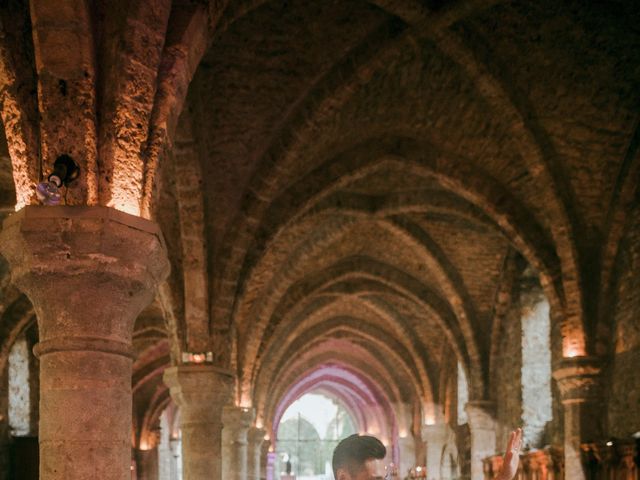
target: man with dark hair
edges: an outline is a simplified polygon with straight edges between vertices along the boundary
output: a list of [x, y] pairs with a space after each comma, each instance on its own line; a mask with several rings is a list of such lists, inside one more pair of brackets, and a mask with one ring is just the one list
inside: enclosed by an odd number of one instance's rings
[[[332, 465], [335, 480], [373, 480], [385, 478], [385, 469], [383, 463], [386, 453], [386, 448], [376, 437], [354, 434], [342, 440], [336, 447], [333, 454]], [[522, 440], [522, 429], [518, 429], [510, 435], [501, 471], [496, 478], [500, 480], [512, 480], [515, 476], [518, 468], [520, 451]]]
[[386, 455], [386, 448], [377, 438], [370, 436], [354, 434], [340, 441], [336, 447], [333, 454], [332, 465], [335, 480], [366, 480], [380, 478], [384, 477], [384, 466], [382, 462]]

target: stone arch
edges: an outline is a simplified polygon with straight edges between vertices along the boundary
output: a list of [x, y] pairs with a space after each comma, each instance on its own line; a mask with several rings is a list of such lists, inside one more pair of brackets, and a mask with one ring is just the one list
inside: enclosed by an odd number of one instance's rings
[[[519, 109], [520, 105], [513, 106], [513, 100], [502, 88], [500, 81], [493, 78], [490, 72], [466, 50], [461, 51], [456, 44], [455, 52], [451, 49], [442, 49], [443, 53], [463, 67], [483, 97], [499, 111], [504, 106], [516, 120], [526, 117], [526, 113]], [[513, 127], [517, 132], [519, 151], [526, 157], [528, 168], [538, 177], [548, 175], [547, 168], [547, 163], [543, 155], [539, 153], [541, 148], [537, 143], [545, 139], [539, 139], [528, 130], [530, 127], [526, 122], [516, 121]], [[560, 260], [555, 253], [556, 244], [553, 242], [559, 242], [566, 247], [559, 250], [562, 254], [562, 258], [568, 258], [569, 266], [563, 270], [569, 272], [569, 279], [574, 268], [570, 266], [573, 256], [570, 244], [562, 239], [558, 240], [554, 235], [554, 239], [548, 238], [551, 249], [551, 260], [548, 264], [547, 280], [556, 290], [556, 296], [560, 301], [554, 304], [561, 312], [565, 311], [563, 280], [560, 275]], [[571, 341], [577, 342], [575, 347], [580, 349], [581, 338], [583, 330], [581, 323], [583, 319], [580, 308], [580, 304], [573, 300], [564, 327], [565, 332], [578, 332]], [[251, 216], [260, 209], [264, 209], [269, 197], [268, 188], [263, 189], [257, 186], [252, 188], [249, 201], [254, 201], [257, 207], [244, 208]], [[269, 168], [273, 165], [273, 159], [284, 155], [287, 147], [288, 139], [280, 141], [274, 151], [267, 153]], [[474, 9], [495, 3], [493, 2], [471, 2], [462, 6], [459, 11], [460, 18]], [[553, 211], [559, 214], [558, 218], [566, 219], [566, 215], [562, 213], [562, 206], [560, 201], [556, 202], [558, 190], [557, 187], [551, 195], [554, 200]], [[218, 282], [218, 288], [225, 283], [230, 284], [234, 282], [230, 278], [237, 278], [236, 274], [230, 274], [226, 266], [224, 276], [229, 275]], [[228, 315], [230, 305], [228, 303], [215, 313], [214, 318], [222, 318]], [[245, 233], [238, 233], [236, 238], [233, 233], [230, 238], [240, 239], [242, 243], [252, 236]], [[233, 295], [222, 294], [223, 302], [232, 302]], [[255, 224], [260, 213], [250, 219], [248, 223]], [[334, 96], [328, 96], [333, 100], [332, 108], [335, 108], [335, 103], [340, 101]], [[517, 232], [527, 222], [521, 222], [515, 230]], [[441, 41], [434, 41], [440, 49]], [[237, 248], [238, 242], [232, 242]], [[303, 135], [296, 133], [296, 138]], [[566, 225], [563, 220], [559, 225]], [[235, 252], [243, 249], [234, 248]], [[530, 252], [525, 252], [530, 259]], [[282, 171], [280, 166], [276, 170]], [[256, 179], [256, 183], [263, 182]], [[408, 32], [405, 36], [411, 36]], [[566, 338], [571, 336], [567, 333]]]
[[[359, 329], [344, 327], [344, 319], [330, 319], [302, 333], [302, 339], [289, 347], [286, 351], [272, 362], [260, 364], [265, 377], [268, 370], [281, 371], [286, 367], [287, 358], [292, 358], [292, 354], [298, 354], [311, 343], [306, 340], [307, 336], [314, 338], [314, 343], [318, 342], [320, 338], [346, 338], [357, 343], [372, 344], [376, 351], [384, 353], [384, 357], [393, 361], [393, 365], [398, 365], [399, 369], [395, 370], [398, 377], [403, 379], [407, 384], [412, 386], [415, 390], [413, 396], [430, 401], [432, 396], [430, 385], [423, 385], [424, 379], [419, 378], [417, 373], [407, 362], [406, 354], [402, 351], [404, 347], [398, 342], [390, 342], [386, 344], [381, 340], [375, 328], [368, 328], [362, 324]], [[262, 377], [259, 371], [258, 378]]]
[[374, 433], [383, 433], [384, 429], [383, 420], [391, 420], [388, 425], [387, 435], [392, 435], [395, 429], [395, 418], [390, 400], [385, 393], [384, 387], [377, 384], [375, 380], [351, 364], [347, 365], [334, 362], [332, 365], [303, 368], [289, 378], [296, 380], [292, 383], [279, 381], [269, 402], [257, 405], [260, 417], [268, 421], [264, 423], [275, 433], [276, 421], [293, 401], [300, 396], [317, 388], [330, 388], [332, 392], [339, 394], [339, 398], [353, 409], [359, 412], [354, 418], [359, 419], [360, 423], [359, 427], [369, 430], [372, 426], [363, 413], [367, 411], [367, 406], [375, 403], [381, 406], [381, 415], [373, 415], [373, 419], [381, 430]]
[[19, 294], [15, 300], [0, 314], [0, 336], [3, 340], [0, 346], [0, 372], [4, 372], [7, 364], [9, 351], [18, 336], [19, 336], [27, 329], [37, 321], [33, 307], [30, 301], [24, 294]]
[[640, 190], [637, 186], [640, 182], [640, 115], [636, 120], [634, 131], [628, 146], [627, 152], [619, 172], [607, 213], [605, 230], [605, 239], [602, 256], [602, 270], [600, 286], [601, 301], [599, 303], [598, 321], [593, 330], [593, 339], [598, 344], [594, 347], [599, 355], [610, 350], [610, 337], [612, 333], [607, 325], [613, 324], [614, 314], [613, 310], [607, 307], [611, 299], [617, 299], [616, 290], [621, 280], [619, 262], [624, 253], [624, 240], [633, 228], [633, 212], [640, 201]]
[[170, 392], [168, 388], [164, 387], [158, 389], [150, 400], [149, 405], [141, 422], [137, 445], [140, 450], [149, 450], [157, 447], [159, 440], [159, 436], [157, 431], [159, 426], [160, 418], [163, 412], [171, 402]]
[[207, 250], [208, 245], [205, 233], [206, 217], [204, 207], [204, 199], [202, 171], [198, 156], [198, 149], [193, 129], [191, 113], [185, 109], [180, 117], [179, 128], [176, 133], [173, 150], [167, 158], [175, 184], [175, 191], [177, 202], [177, 212], [179, 219], [179, 240], [181, 251], [181, 267], [184, 301], [183, 334], [177, 333], [174, 338], [183, 338], [184, 345], [176, 346], [181, 350], [185, 347], [187, 351], [202, 352], [210, 350], [209, 299], [209, 283]]
[[[297, 283], [288, 289], [288, 293], [282, 297], [268, 321], [271, 329], [279, 323], [285, 312], [294, 306], [310, 292], [321, 290], [338, 278], [353, 271], [376, 279], [383, 284], [387, 284], [393, 289], [399, 289], [401, 295], [412, 299], [416, 304], [421, 305], [438, 313], [437, 318], [445, 332], [448, 332], [449, 339], [467, 366], [469, 361], [467, 349], [450, 307], [434, 292], [410, 276], [391, 267], [367, 258], [353, 258], [343, 260], [322, 272], [316, 272], [312, 279]], [[266, 318], [259, 325], [254, 324], [253, 346], [247, 345], [245, 349], [245, 360], [242, 364], [250, 367], [253, 363], [251, 358], [258, 353], [260, 348], [258, 342], [262, 341], [262, 333], [266, 327]]]

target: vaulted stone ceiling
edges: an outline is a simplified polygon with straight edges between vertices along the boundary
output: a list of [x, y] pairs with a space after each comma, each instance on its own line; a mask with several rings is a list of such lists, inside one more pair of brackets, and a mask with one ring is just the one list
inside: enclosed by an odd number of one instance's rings
[[[343, 0], [312, 2], [304, 0], [231, 1], [215, 20], [206, 50], [192, 80], [174, 138], [160, 163], [153, 215], [161, 225], [173, 260], [170, 282], [137, 323], [134, 339], [138, 354], [134, 384], [140, 425], [169, 400], [161, 381], [162, 368], [183, 351], [212, 351], [238, 375], [237, 402], [254, 405], [267, 423], [288, 390], [314, 371], [350, 369], [393, 402], [436, 403], [443, 397], [443, 375], [454, 355], [467, 371], [473, 398], [490, 397], [496, 336], [511, 282], [528, 264], [539, 278], [553, 310], [557, 355], [603, 353], [608, 347], [601, 325], [607, 318], [599, 301], [610, 283], [627, 207], [636, 191], [640, 70], [639, 14], [630, 2], [495, 1]], [[2, 200], [11, 186], [0, 176]], [[173, 14], [189, 2], [175, 2]]]
[[[631, 12], [624, 3], [605, 7], [539, 2], [446, 2], [434, 10], [416, 2], [352, 1], [328, 2], [276, 1], [238, 5], [224, 18], [191, 84], [177, 142], [176, 164], [198, 162], [189, 182], [200, 182], [213, 331], [238, 332], [229, 360], [240, 376], [238, 401], [248, 404], [283, 384], [326, 362], [327, 351], [338, 361], [370, 365], [363, 373], [383, 385], [395, 376], [400, 401], [437, 398], [442, 356], [454, 351], [469, 371], [472, 393], [480, 398], [490, 390], [490, 360], [503, 290], [508, 290], [509, 264], [520, 254], [538, 271], [556, 318], [563, 316], [564, 351], [596, 351], [597, 285], [585, 283], [591, 256], [601, 257], [606, 267], [612, 263], [600, 246], [616, 234], [617, 191], [625, 186], [630, 141], [634, 138], [638, 103], [638, 36], [632, 33]], [[366, 355], [384, 359], [385, 365], [372, 364]], [[176, 225], [164, 229], [179, 235]], [[611, 272], [603, 268], [602, 282]]]

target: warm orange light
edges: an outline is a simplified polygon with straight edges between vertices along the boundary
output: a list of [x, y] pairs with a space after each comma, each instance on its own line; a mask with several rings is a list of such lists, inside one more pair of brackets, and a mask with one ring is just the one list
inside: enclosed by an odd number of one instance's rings
[[581, 354], [581, 353], [576, 346], [570, 346], [569, 347], [565, 349], [564, 354], [563, 356], [569, 358], [574, 358], [582, 355]]
[[407, 431], [403, 429], [399, 431], [399, 438], [406, 438], [408, 435]]
[[584, 356], [585, 352], [584, 345], [580, 338], [577, 338], [573, 336], [563, 338], [563, 356], [567, 358], [574, 358], [580, 356]]

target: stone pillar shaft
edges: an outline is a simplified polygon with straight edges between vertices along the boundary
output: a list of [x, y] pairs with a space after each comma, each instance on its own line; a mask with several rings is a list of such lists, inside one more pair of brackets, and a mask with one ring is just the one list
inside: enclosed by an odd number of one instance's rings
[[44, 207], [30, 206], [6, 219], [0, 238], [0, 249], [11, 265], [13, 281], [30, 299], [37, 314], [40, 342], [34, 349], [40, 360], [40, 480], [77, 480], [91, 478], [126, 480], [130, 479], [131, 437], [131, 407], [132, 332], [135, 318], [152, 299], [158, 285], [168, 273], [166, 251], [158, 227], [151, 222], [104, 207]]
[[159, 478], [158, 448], [153, 448], [148, 450], [136, 450], [136, 462], [137, 480], [158, 480]]
[[471, 437], [471, 480], [482, 480], [484, 476], [483, 467], [483, 459], [494, 455], [496, 448], [496, 428], [494, 414], [495, 406], [493, 402], [487, 401], [469, 401], [466, 406]]
[[253, 411], [249, 409], [232, 406], [228, 406], [224, 408], [223, 417], [223, 452], [227, 453], [223, 460], [223, 475], [226, 480], [247, 480], [248, 452], [247, 453], [248, 441], [248, 432], [254, 417]]
[[233, 378], [230, 372], [208, 365], [183, 365], [165, 370], [164, 381], [170, 387], [171, 396], [180, 409], [180, 425], [182, 432], [182, 444], [183, 476], [184, 480], [218, 480], [222, 478], [222, 412], [232, 395]]
[[434, 425], [427, 425], [422, 427], [422, 439], [426, 444], [426, 458], [427, 480], [440, 480], [441, 477], [440, 472], [442, 454], [448, 438], [448, 428], [446, 424], [442, 423]]
[[247, 459], [248, 460], [247, 471], [247, 480], [259, 480], [261, 473], [262, 445], [264, 441], [264, 437], [266, 433], [265, 429], [254, 427], [250, 427], [248, 434]]

